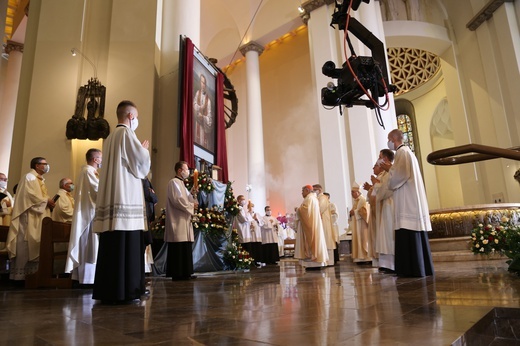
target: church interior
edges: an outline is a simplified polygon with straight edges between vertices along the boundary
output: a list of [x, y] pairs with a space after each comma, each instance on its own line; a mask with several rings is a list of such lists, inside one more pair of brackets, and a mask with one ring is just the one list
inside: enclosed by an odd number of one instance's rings
[[108, 307], [95, 302], [89, 289], [23, 289], [1, 279], [0, 343], [55, 345], [90, 344], [271, 345], [511, 345], [520, 343], [518, 276], [508, 271], [505, 256], [474, 255], [469, 248], [472, 219], [514, 214], [520, 224], [520, 160], [497, 155], [461, 164], [433, 165], [427, 157], [436, 151], [472, 144], [518, 152], [520, 145], [520, 114], [515, 105], [520, 89], [520, 2], [512, 0], [361, 0], [351, 15], [384, 44], [388, 77], [395, 89], [389, 96], [389, 107], [377, 111], [366, 106], [323, 106], [322, 89], [331, 90], [339, 81], [322, 73], [324, 63], [331, 60], [340, 69], [350, 49], [360, 56], [373, 56], [373, 50], [351, 34], [349, 48], [345, 42], [344, 31], [330, 25], [337, 4], [347, 1], [321, 0], [0, 0], [0, 27], [4, 28], [2, 56], [0, 60], [0, 171], [9, 176], [9, 191], [27, 170], [32, 157], [44, 156], [51, 167], [45, 182], [53, 191], [64, 176], [76, 180], [88, 148], [103, 148], [103, 139], [70, 139], [66, 134], [68, 120], [76, 114], [78, 91], [92, 79], [104, 85], [104, 119], [113, 130], [118, 122], [114, 113], [120, 100], [132, 100], [139, 108], [138, 138], [150, 140], [152, 180], [159, 199], [158, 209], [166, 204], [167, 185], [180, 154], [181, 40], [186, 37], [230, 79], [237, 102], [234, 122], [225, 132], [228, 177], [236, 194], [246, 195], [261, 213], [268, 204], [276, 215], [290, 215], [301, 202], [301, 186], [320, 183], [341, 212], [337, 223], [343, 240], [348, 240], [348, 211], [352, 209], [351, 187], [369, 181], [380, 150], [387, 147], [387, 135], [393, 128], [401, 129], [419, 162], [427, 196], [433, 229], [430, 239], [436, 275], [423, 278], [403, 278], [381, 273], [369, 266], [353, 264], [348, 253], [343, 254], [338, 265], [317, 271], [305, 271], [291, 258], [282, 259], [279, 264], [242, 273], [199, 273], [197, 280], [176, 283], [161, 277], [148, 277], [149, 296], [135, 304]]

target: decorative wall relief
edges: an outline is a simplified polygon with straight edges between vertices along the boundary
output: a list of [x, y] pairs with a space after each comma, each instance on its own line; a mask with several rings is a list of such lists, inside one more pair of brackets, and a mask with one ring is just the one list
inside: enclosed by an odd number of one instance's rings
[[104, 115], [106, 88], [95, 78], [91, 78], [86, 85], [80, 87], [77, 96], [75, 110], [72, 118], [68, 120], [66, 128], [66, 135], [67, 139], [84, 139], [97, 140], [101, 138], [107, 138], [110, 132], [110, 127], [108, 122], [104, 119]]

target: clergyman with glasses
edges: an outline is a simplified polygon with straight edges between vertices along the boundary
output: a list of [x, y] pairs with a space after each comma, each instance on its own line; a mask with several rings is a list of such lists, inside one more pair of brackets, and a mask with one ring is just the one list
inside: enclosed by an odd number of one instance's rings
[[11, 262], [10, 279], [15, 280], [25, 280], [26, 275], [35, 273], [38, 269], [40, 250], [41, 227], [42, 221], [45, 217], [50, 216], [50, 212], [56, 203], [49, 197], [45, 183], [44, 175], [49, 172], [50, 167], [46, 159], [42, 157], [36, 157], [31, 160], [30, 166], [31, 170], [24, 176], [23, 176], [18, 184], [17, 193], [13, 208], [11, 224], [9, 230], [7, 240], [7, 249]]

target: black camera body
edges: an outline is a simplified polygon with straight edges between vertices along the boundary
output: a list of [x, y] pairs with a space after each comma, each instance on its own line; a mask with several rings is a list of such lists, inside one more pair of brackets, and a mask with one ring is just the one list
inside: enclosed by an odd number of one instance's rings
[[[322, 73], [327, 76], [338, 79], [338, 83], [335, 87], [332, 82], [326, 87], [321, 89], [321, 101], [323, 105], [332, 107], [342, 105], [349, 107], [356, 105], [362, 105], [373, 109], [376, 106], [370, 100], [360, 99], [366, 92], [362, 89], [370, 90], [372, 95], [378, 95], [383, 96], [385, 92], [385, 88], [382, 82], [382, 74], [377, 62], [372, 57], [366, 56], [349, 57], [349, 61], [352, 71], [345, 62], [341, 69], [336, 69], [335, 64], [331, 61], [326, 62], [322, 68]], [[356, 75], [359, 81], [359, 85], [356, 79]], [[363, 87], [361, 89], [360, 83]]]

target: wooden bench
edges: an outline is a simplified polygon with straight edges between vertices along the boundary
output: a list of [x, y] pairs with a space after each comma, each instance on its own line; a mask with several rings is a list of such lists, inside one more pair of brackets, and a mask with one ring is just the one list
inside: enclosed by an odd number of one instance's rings
[[[296, 239], [285, 239], [284, 242], [284, 248], [283, 246], [284, 256], [295, 256], [294, 255], [294, 254], [296, 243]], [[287, 254], [288, 252], [288, 255]]]
[[43, 218], [40, 247], [40, 254], [38, 271], [32, 274], [26, 275], [25, 288], [72, 288], [72, 279], [68, 273], [62, 276], [53, 274], [54, 262], [57, 258], [65, 259], [68, 253], [64, 252], [55, 252], [55, 243], [69, 243], [71, 227], [71, 223], [54, 222], [50, 217]]

